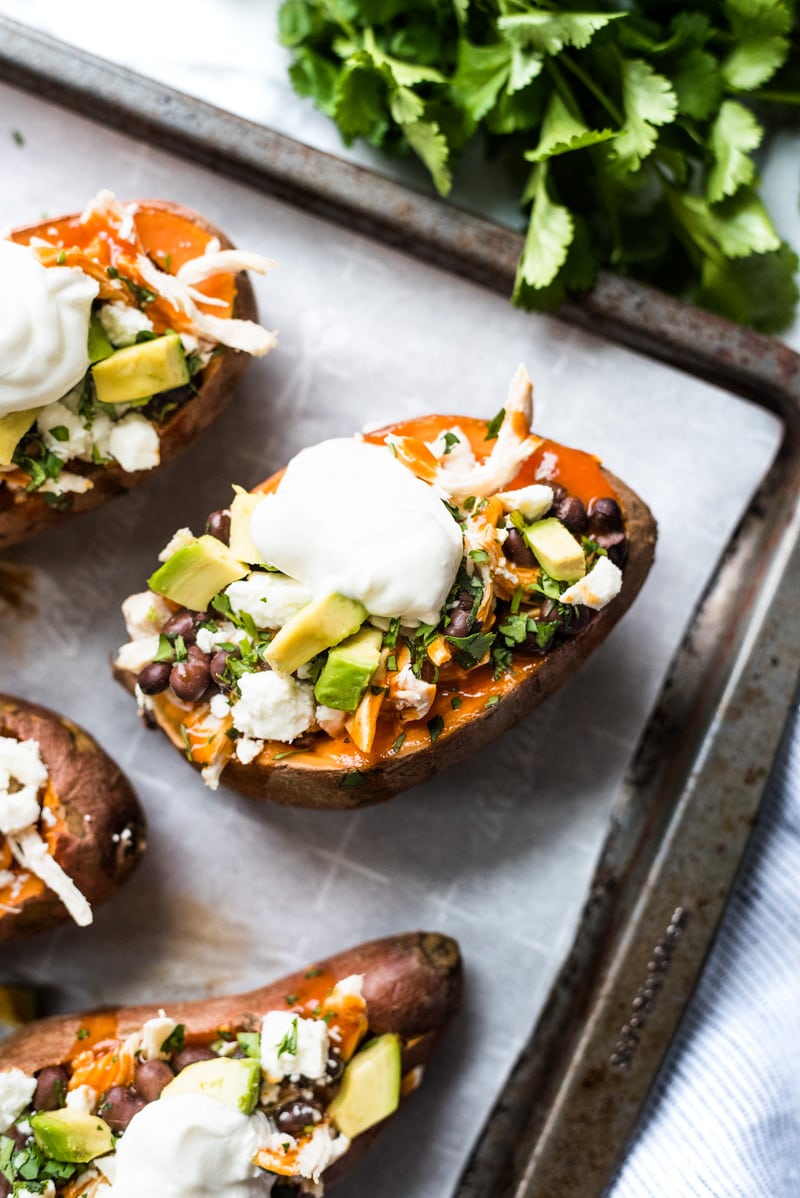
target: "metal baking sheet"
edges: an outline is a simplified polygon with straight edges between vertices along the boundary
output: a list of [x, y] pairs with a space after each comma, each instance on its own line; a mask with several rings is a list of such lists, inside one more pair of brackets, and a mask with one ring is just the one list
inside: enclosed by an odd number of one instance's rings
[[[373, 1157], [341, 1191], [430, 1196], [451, 1192], [478, 1140], [461, 1192], [497, 1194], [506, 1151], [522, 1132], [519, 1156], [508, 1158], [507, 1186], [532, 1195], [561, 1117], [570, 1072], [585, 1061], [591, 1014], [609, 1008], [601, 980], [622, 926], [636, 940], [647, 865], [681, 805], [683, 769], [716, 727], [720, 699], [751, 654], [763, 613], [752, 602], [778, 584], [796, 489], [791, 390], [795, 362], [785, 350], [611, 279], [569, 316], [676, 359], [760, 401], [755, 405], [556, 320], [516, 314], [500, 296], [152, 148], [152, 136], [304, 205], [403, 241], [407, 248], [505, 289], [518, 242], [513, 234], [436, 206], [233, 119], [35, 39], [5, 40], [6, 75], [107, 117], [148, 135], [148, 143], [110, 132], [8, 87], [1, 96], [26, 142], [0, 150], [0, 168], [18, 184], [1, 202], [0, 221], [13, 223], [79, 206], [96, 187], [110, 185], [123, 195], [163, 194], [201, 207], [240, 242], [275, 254], [282, 268], [260, 291], [266, 322], [280, 326], [283, 348], [256, 368], [218, 430], [143, 492], [31, 545], [5, 570], [39, 609], [30, 620], [10, 610], [3, 621], [15, 660], [3, 659], [3, 686], [53, 704], [89, 725], [128, 769], [147, 803], [153, 830], [150, 858], [126, 895], [99, 915], [96, 933], [60, 932], [7, 954], [11, 976], [58, 985], [61, 1004], [236, 989], [335, 946], [405, 925], [434, 924], [459, 936], [468, 959], [467, 1006], [425, 1088]], [[157, 548], [179, 522], [200, 523], [230, 478], [253, 484], [304, 443], [361, 423], [438, 408], [484, 415], [500, 405], [507, 376], [519, 357], [526, 357], [539, 385], [539, 430], [595, 449], [652, 503], [661, 524], [660, 558], [642, 599], [594, 659], [558, 696], [477, 761], [376, 811], [336, 818], [266, 809], [225, 793], [211, 797], [159, 740], [136, 728], [129, 705], [107, 679], [105, 658], [122, 634], [113, 601], [141, 584]], [[699, 922], [670, 907], [662, 931], [689, 944], [681, 977], [669, 973], [670, 994], [637, 1071], [608, 1065], [626, 1098], [611, 1149], [617, 1151], [666, 1040], [704, 951], [744, 838], [734, 828]], [[673, 683], [627, 790], [622, 784], [627, 763], [692, 613], [713, 576], [713, 583], [672, 673]], [[789, 646], [764, 700], [770, 727], [779, 729], [785, 679], [797, 668]], [[616, 796], [613, 829], [583, 922], [578, 921]], [[720, 572], [717, 561], [761, 482], [764, 486]], [[528, 1039], [570, 944], [571, 957], [530, 1044]], [[589, 1163], [594, 1193], [609, 1169], [601, 1153]], [[677, 732], [685, 732], [673, 774], [663, 777]], [[516, 1096], [502, 1107], [478, 1136], [497, 1095]], [[692, 869], [692, 903], [707, 882], [703, 871]], [[763, 774], [751, 782], [746, 798], [754, 810]], [[769, 738], [759, 726], [758, 756], [768, 759]], [[507, 1090], [506, 1073], [522, 1049], [522, 1063]], [[267, 138], [273, 154], [251, 169]]]

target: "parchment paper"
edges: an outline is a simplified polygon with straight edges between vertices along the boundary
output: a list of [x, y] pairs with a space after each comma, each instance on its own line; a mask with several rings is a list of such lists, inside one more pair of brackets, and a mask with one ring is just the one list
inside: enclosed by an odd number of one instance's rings
[[[275, 256], [280, 268], [257, 288], [263, 321], [280, 332], [280, 347], [252, 368], [236, 399], [211, 432], [142, 490], [6, 556], [2, 571], [25, 584], [25, 610], [6, 609], [1, 626], [1, 688], [55, 707], [88, 727], [129, 773], [147, 809], [151, 836], [147, 859], [125, 891], [98, 912], [93, 930], [66, 928], [3, 951], [0, 978], [45, 984], [59, 1008], [109, 1001], [159, 1000], [239, 990], [353, 942], [413, 927], [437, 928], [459, 937], [466, 960], [465, 1004], [421, 1090], [339, 1195], [379, 1194], [384, 1198], [441, 1198], [450, 1193], [488, 1110], [532, 1025], [572, 938], [618, 785], [688, 618], [744, 507], [775, 453], [780, 431], [776, 419], [747, 402], [549, 319], [517, 313], [502, 298], [1, 85], [3, 124], [24, 134], [23, 147], [0, 131], [0, 225], [8, 226], [79, 209], [103, 185], [125, 198], [161, 196], [189, 203], [221, 225], [238, 244]], [[131, 699], [110, 679], [108, 657], [125, 637], [118, 602], [143, 585], [159, 550], [179, 524], [200, 531], [207, 513], [228, 501], [230, 481], [252, 486], [306, 444], [362, 425], [436, 410], [490, 417], [502, 406], [510, 376], [525, 359], [537, 384], [537, 431], [596, 452], [651, 503], [660, 523], [658, 561], [635, 607], [576, 678], [504, 739], [448, 775], [377, 808], [350, 815], [284, 810], [226, 792], [211, 793], [165, 740], [139, 724]]]

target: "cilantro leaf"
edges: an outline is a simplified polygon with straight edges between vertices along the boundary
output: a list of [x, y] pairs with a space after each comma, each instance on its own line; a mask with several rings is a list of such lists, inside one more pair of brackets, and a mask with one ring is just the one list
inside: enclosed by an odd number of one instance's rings
[[776, 333], [790, 323], [800, 296], [796, 279], [800, 263], [796, 254], [783, 242], [778, 250], [733, 260], [722, 258], [706, 258], [703, 264], [701, 283], [694, 296], [697, 302], [727, 318], [752, 326], [761, 332]]
[[408, 142], [429, 170], [439, 194], [447, 195], [452, 188], [452, 174], [449, 164], [449, 145], [438, 124], [430, 121], [418, 120], [404, 127], [404, 131]]
[[543, 120], [539, 143], [535, 150], [527, 151], [524, 156], [528, 161], [537, 162], [613, 138], [617, 134], [611, 129], [593, 130], [579, 117], [570, 112], [560, 94], [556, 90], [552, 96]]
[[676, 67], [671, 74], [671, 80], [677, 99], [679, 113], [701, 120], [709, 118], [718, 108], [723, 90], [723, 80], [717, 59], [711, 54], [699, 48], [695, 48], [682, 55]]
[[712, 207], [704, 198], [685, 194], [672, 193], [673, 207], [690, 237], [706, 256], [712, 258], [726, 257], [733, 259], [779, 250], [781, 242], [761, 201], [750, 188], [741, 187], [736, 195]]
[[386, 93], [386, 84], [380, 74], [374, 70], [367, 55], [359, 54], [346, 64], [337, 81], [332, 112], [347, 145], [360, 135], [378, 142], [386, 126], [386, 121], [383, 115]]
[[713, 203], [734, 194], [740, 186], [752, 183], [755, 175], [755, 165], [748, 152], [757, 148], [763, 136], [763, 129], [749, 109], [736, 102], [727, 100], [721, 106], [710, 132], [710, 149], [716, 161], [710, 172], [707, 187], [707, 197]]
[[727, 87], [736, 90], [753, 90], [768, 81], [785, 61], [791, 47], [787, 37], [792, 25], [792, 13], [789, 5], [779, 0], [727, 0], [723, 7], [729, 20], [735, 43], [734, 47], [722, 64], [722, 71]]
[[526, 194], [532, 193], [533, 203], [525, 245], [518, 265], [515, 295], [519, 286], [524, 283], [535, 289], [542, 288], [551, 283], [566, 260], [568, 250], [574, 235], [574, 220], [569, 210], [564, 206], [553, 202], [548, 195], [546, 164], [537, 164], [534, 168]]
[[587, 47], [595, 33], [611, 22], [624, 17], [625, 13], [580, 13], [564, 12], [558, 13], [543, 9], [530, 8], [524, 14], [499, 17], [497, 24], [501, 34], [514, 45], [534, 48], [543, 55], [556, 55], [567, 45], [580, 49]]
[[511, 52], [509, 46], [502, 42], [485, 46], [475, 46], [464, 37], [459, 40], [457, 69], [452, 79], [453, 94], [477, 124], [493, 107], [501, 90], [508, 80], [511, 69]]
[[677, 98], [667, 78], [655, 72], [647, 62], [641, 59], [625, 59], [622, 65], [622, 88], [625, 117], [625, 126], [616, 138], [612, 151], [620, 170], [633, 172], [638, 170], [642, 161], [650, 155], [655, 147], [658, 135], [656, 126], [667, 124], [675, 118], [678, 106]]

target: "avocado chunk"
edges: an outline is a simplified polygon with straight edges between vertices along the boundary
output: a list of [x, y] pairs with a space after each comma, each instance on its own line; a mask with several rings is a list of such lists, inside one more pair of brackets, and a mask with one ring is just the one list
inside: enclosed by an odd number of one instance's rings
[[185, 1067], [162, 1091], [161, 1099], [180, 1094], [199, 1093], [215, 1099], [229, 1107], [248, 1115], [255, 1109], [260, 1095], [261, 1079], [260, 1061], [252, 1058], [220, 1058], [195, 1062]]
[[338, 643], [359, 629], [367, 615], [366, 608], [359, 602], [335, 593], [321, 598], [315, 599], [300, 610], [277, 632], [264, 656], [269, 665], [279, 674], [289, 674], [324, 650]]
[[115, 351], [98, 316], [93, 313], [90, 319], [88, 334], [88, 355], [90, 364], [94, 364], [111, 356]]
[[204, 611], [214, 596], [232, 582], [242, 579], [249, 571], [249, 567], [239, 561], [219, 540], [209, 535], [202, 535], [194, 541], [178, 549], [147, 581], [150, 589], [193, 611]]
[[315, 686], [315, 696], [318, 702], [332, 708], [350, 712], [355, 710], [380, 662], [380, 654], [383, 634], [375, 628], [364, 627], [329, 651], [328, 657]]
[[20, 441], [34, 422], [41, 408], [27, 411], [10, 413], [0, 418], [0, 465], [11, 465], [14, 452]]
[[234, 486], [235, 497], [230, 506], [230, 524], [229, 547], [231, 551], [239, 560], [254, 565], [263, 565], [267, 564], [252, 542], [250, 531], [250, 523], [253, 512], [264, 498], [261, 494], [248, 492], [238, 486]]
[[185, 385], [190, 381], [190, 374], [180, 338], [173, 332], [120, 349], [91, 367], [97, 398], [101, 402], [111, 404], [145, 402], [154, 394]]
[[344, 1072], [340, 1089], [329, 1106], [328, 1113], [339, 1130], [350, 1138], [357, 1136], [395, 1111], [399, 1105], [401, 1076], [401, 1051], [399, 1039], [395, 1034], [384, 1034], [372, 1041], [352, 1058]]
[[30, 1122], [36, 1143], [45, 1156], [58, 1161], [76, 1163], [85, 1163], [112, 1150], [114, 1142], [112, 1130], [104, 1120], [97, 1116], [81, 1111], [64, 1108], [48, 1112], [41, 1112], [30, 1117]]
[[585, 557], [581, 545], [557, 518], [551, 517], [532, 524], [524, 529], [524, 537], [543, 570], [551, 577], [559, 581], [573, 582], [583, 577], [586, 571]]

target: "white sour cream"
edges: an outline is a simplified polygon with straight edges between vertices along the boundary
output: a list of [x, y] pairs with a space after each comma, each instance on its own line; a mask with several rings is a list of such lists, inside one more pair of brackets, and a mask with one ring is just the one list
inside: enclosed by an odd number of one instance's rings
[[13, 412], [26, 411], [50, 404], [61, 397], [82, 379], [89, 366], [87, 342], [92, 300], [98, 295], [98, 283], [78, 268], [42, 265], [29, 247], [0, 239], [0, 417]]
[[264, 1115], [259, 1113], [248, 1117], [213, 1098], [200, 1094], [178, 1094], [151, 1102], [135, 1115], [119, 1141], [115, 1158], [107, 1171], [113, 1180], [111, 1191], [113, 1198], [220, 1198], [260, 1198], [268, 1194], [274, 1180], [252, 1163], [254, 1156], [269, 1134], [269, 1125]]
[[462, 532], [435, 490], [398, 461], [388, 448], [350, 439], [332, 439], [302, 451], [289, 464], [276, 493], [264, 497], [251, 516], [251, 538], [264, 559], [320, 596], [335, 592], [362, 602], [371, 615], [390, 618], [399, 617], [406, 623], [435, 622], [455, 578], [463, 553]]

